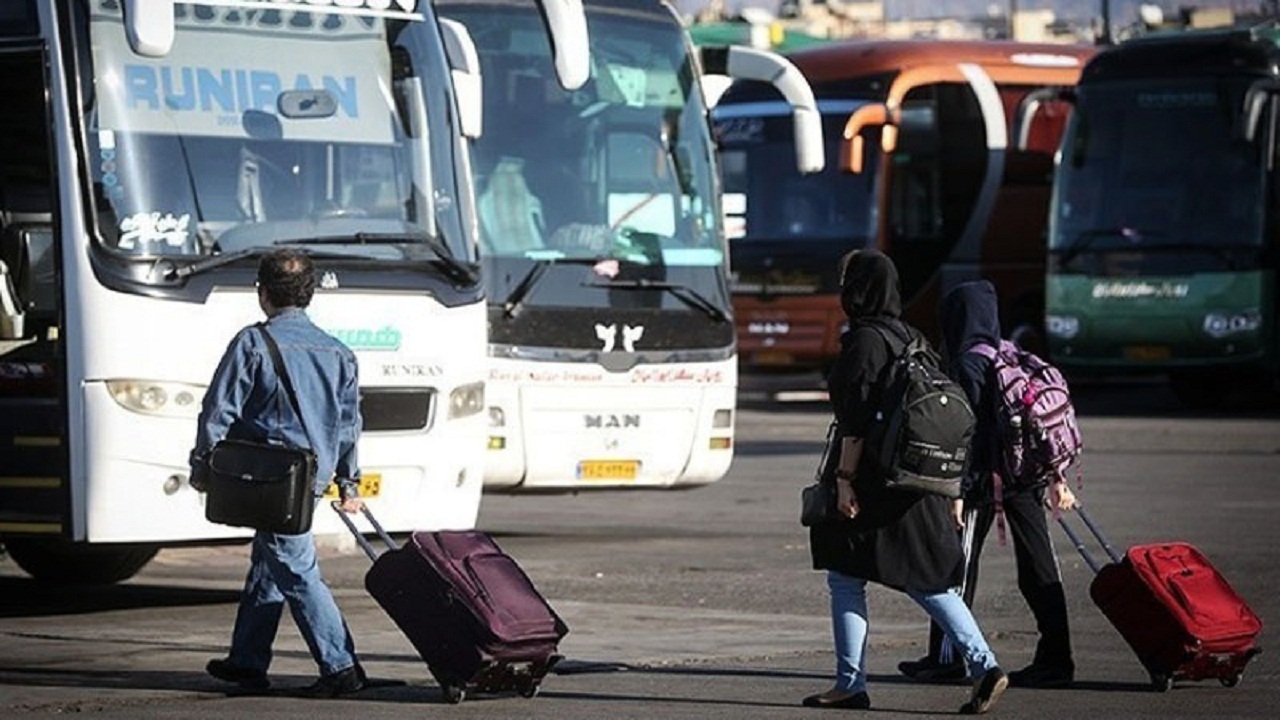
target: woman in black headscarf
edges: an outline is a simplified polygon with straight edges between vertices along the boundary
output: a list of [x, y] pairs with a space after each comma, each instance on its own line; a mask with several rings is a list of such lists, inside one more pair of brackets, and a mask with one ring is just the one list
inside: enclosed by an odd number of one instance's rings
[[959, 504], [940, 496], [915, 494], [885, 488], [876, 466], [862, 451], [891, 362], [919, 332], [902, 322], [897, 270], [887, 256], [873, 250], [857, 250], [845, 257], [840, 301], [851, 326], [842, 338], [842, 351], [827, 379], [839, 434], [837, 474], [838, 511], [849, 519], [811, 528], [811, 551], [815, 568], [828, 571], [837, 670], [834, 688], [803, 700], [808, 707], [869, 709], [864, 660], [867, 635], [866, 582], [875, 582], [904, 592], [921, 605], [963, 652], [974, 684], [972, 696], [960, 712], [983, 713], [991, 707], [1008, 683], [967, 606], [952, 588], [961, 585], [965, 561], [957, 531]]
[[[999, 346], [1001, 336], [996, 288], [988, 280], [960, 283], [943, 297], [939, 308], [949, 375], [964, 389], [977, 418], [968, 474], [963, 482], [965, 546], [968, 563], [963, 596], [970, 606], [976, 592], [980, 552], [997, 513], [992, 473], [998, 469], [998, 445], [995, 394], [999, 392], [993, 376], [992, 350]], [[1066, 510], [1074, 505], [1075, 497], [1064, 479], [1058, 478], [1046, 487], [1002, 488], [1001, 509], [1012, 531], [1019, 588], [1033, 614], [1040, 636], [1031, 665], [1009, 673], [1011, 685], [1030, 687], [1064, 687], [1072, 684], [1074, 673], [1067, 608], [1062, 581], [1044, 509], [1046, 491], [1053, 506]], [[931, 627], [929, 653], [919, 660], [900, 663], [899, 670], [912, 679], [929, 680], [963, 676], [963, 665], [952, 654], [936, 625]]]

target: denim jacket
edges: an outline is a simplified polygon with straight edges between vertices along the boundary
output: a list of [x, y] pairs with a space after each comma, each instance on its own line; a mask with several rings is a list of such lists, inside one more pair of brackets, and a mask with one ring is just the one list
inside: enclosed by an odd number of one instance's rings
[[321, 495], [332, 481], [337, 480], [344, 498], [354, 496], [359, 477], [356, 447], [362, 424], [359, 412], [357, 360], [351, 350], [313, 324], [302, 309], [288, 308], [268, 320], [267, 327], [279, 347], [305, 421], [301, 423], [277, 374], [265, 339], [254, 325], [243, 329], [234, 337], [224, 354], [204, 396], [192, 461], [205, 456], [219, 440], [226, 438], [274, 442], [311, 449], [317, 460], [315, 495]]

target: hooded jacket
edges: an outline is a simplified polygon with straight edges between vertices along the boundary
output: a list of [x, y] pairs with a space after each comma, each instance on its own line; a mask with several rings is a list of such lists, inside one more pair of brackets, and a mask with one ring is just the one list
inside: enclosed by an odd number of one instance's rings
[[964, 391], [975, 413], [976, 425], [969, 471], [962, 485], [965, 498], [970, 501], [988, 501], [991, 492], [988, 480], [994, 467], [996, 432], [994, 387], [991, 381], [992, 360], [969, 350], [981, 344], [998, 346], [1001, 337], [998, 310], [998, 298], [994, 286], [986, 279], [959, 284], [943, 297], [939, 308], [944, 345], [944, 356], [947, 372]]

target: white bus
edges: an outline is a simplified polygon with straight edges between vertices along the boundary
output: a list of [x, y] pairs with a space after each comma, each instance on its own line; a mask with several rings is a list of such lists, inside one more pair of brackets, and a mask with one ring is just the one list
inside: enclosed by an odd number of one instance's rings
[[[187, 484], [187, 461], [204, 384], [235, 331], [260, 318], [253, 281], [258, 257], [280, 245], [312, 253], [321, 279], [310, 313], [317, 323], [353, 348], [359, 358], [364, 431], [359, 450], [366, 495], [388, 528], [470, 528], [477, 520], [485, 447], [485, 306], [476, 246], [476, 219], [467, 145], [480, 111], [474, 48], [463, 27], [436, 18], [429, 4], [407, 0], [209, 0], [5, 0], [0, 18], [0, 261], [0, 539], [23, 570], [50, 581], [111, 582], [132, 576], [164, 545], [245, 538], [249, 532], [205, 522], [201, 496]], [[575, 0], [548, 0], [547, 26], [558, 27], [561, 68], [570, 86], [585, 79], [585, 24]], [[317, 514], [317, 533], [339, 531], [332, 513]]]
[[737, 366], [715, 149], [700, 81], [705, 71], [773, 82], [797, 107], [799, 165], [807, 171], [822, 168], [822, 141], [811, 91], [797, 70], [775, 55], [743, 48], [709, 50], [699, 61], [672, 6], [658, 0], [586, 0], [591, 75], [579, 90], [565, 91], [553, 82], [551, 49], [538, 32], [537, 8], [528, 0], [436, 0], [440, 14], [465, 24], [476, 43], [484, 76], [484, 133], [473, 149], [484, 271], [489, 292], [490, 370], [486, 394], [490, 432], [484, 490], [502, 493], [564, 493], [596, 488], [677, 488], [711, 484], [726, 473], [732, 459]]

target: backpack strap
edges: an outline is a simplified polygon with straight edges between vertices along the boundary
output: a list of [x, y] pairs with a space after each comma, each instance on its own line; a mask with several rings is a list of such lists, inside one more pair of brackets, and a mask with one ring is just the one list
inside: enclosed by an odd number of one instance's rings
[[966, 352], [978, 355], [993, 360], [997, 357], [998, 351], [996, 347], [988, 343], [980, 343], [969, 348]]

